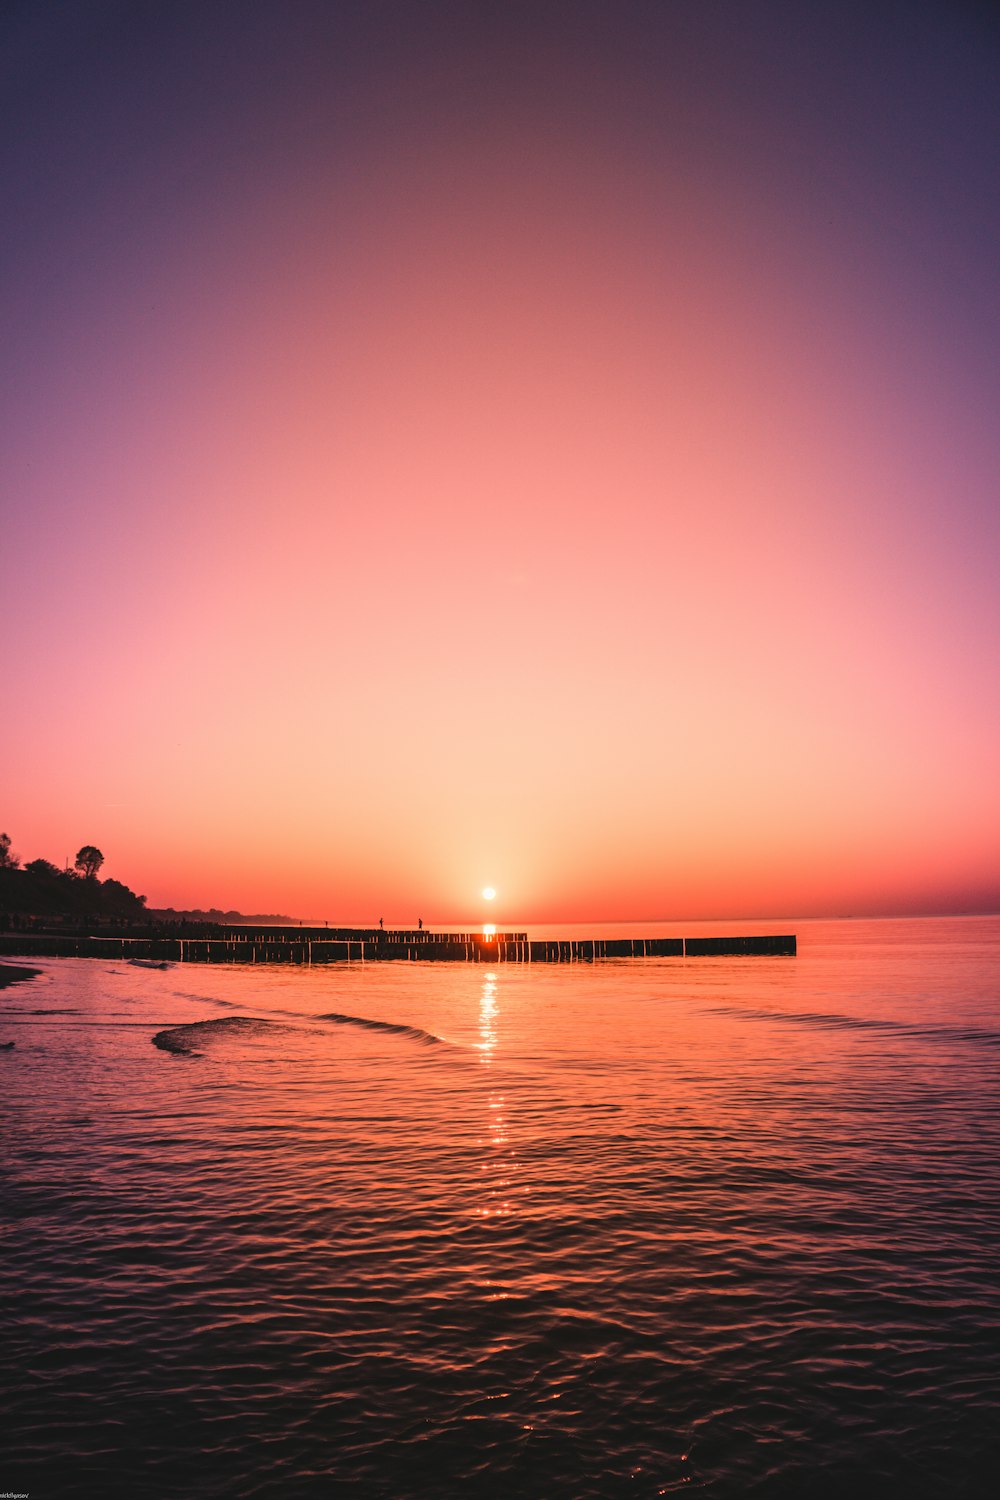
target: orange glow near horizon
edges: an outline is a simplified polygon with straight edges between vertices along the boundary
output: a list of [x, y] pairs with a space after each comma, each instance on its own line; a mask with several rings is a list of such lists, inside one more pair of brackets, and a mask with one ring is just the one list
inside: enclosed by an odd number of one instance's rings
[[694, 126], [701, 105], [678, 71], [670, 113], [635, 62], [597, 98], [579, 73], [518, 50], [516, 111], [447, 75], [437, 115], [418, 67], [385, 60], [353, 132], [335, 120], [313, 135], [276, 92], [274, 150], [144, 224], [143, 254], [118, 241], [123, 211], [66, 288], [52, 269], [53, 310], [25, 336], [8, 403], [9, 469], [20, 509], [5, 524], [9, 620], [0, 819], [22, 855], [61, 862], [85, 841], [100, 845], [112, 874], [163, 907], [213, 906], [343, 922], [476, 923], [484, 869], [502, 893], [503, 922], [986, 909], [1000, 902], [1000, 680], [995, 576], [997, 428], [983, 396], [993, 355], [966, 338], [956, 310], [930, 306], [916, 262], [899, 267], [850, 208], [818, 212], [796, 159], [722, 97], [713, 138]]

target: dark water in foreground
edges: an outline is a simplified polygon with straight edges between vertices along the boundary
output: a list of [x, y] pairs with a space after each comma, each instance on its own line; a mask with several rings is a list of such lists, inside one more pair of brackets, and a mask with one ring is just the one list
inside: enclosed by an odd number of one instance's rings
[[557, 967], [374, 964], [318, 970], [176, 967], [164, 973], [95, 961], [41, 962], [44, 978], [0, 993], [0, 1071], [3, 1144], [3, 1412], [0, 1489], [55, 1496], [422, 1496], [555, 1497], [993, 1495], [1000, 1464], [1000, 919], [799, 925], [799, 959], [646, 960]]

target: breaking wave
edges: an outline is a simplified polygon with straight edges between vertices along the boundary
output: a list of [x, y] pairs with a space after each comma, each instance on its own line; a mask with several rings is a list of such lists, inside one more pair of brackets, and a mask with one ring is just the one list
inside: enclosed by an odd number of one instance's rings
[[446, 1045], [442, 1038], [418, 1027], [337, 1013], [325, 1013], [316, 1018], [320, 1020], [340, 1024], [356, 1026], [361, 1028], [408, 1037], [425, 1045]]
[[250, 1038], [264, 1034], [272, 1035], [278, 1032], [294, 1032], [301, 1029], [261, 1019], [242, 1017], [227, 1017], [183, 1024], [163, 1030], [155, 1034], [152, 1039], [153, 1045], [175, 1055], [199, 1056], [198, 1044], [220, 1037], [234, 1036]]
[[[264, 1035], [272, 1036], [281, 1032], [302, 1033], [303, 1027], [257, 1018], [229, 1016], [177, 1025], [157, 1032], [152, 1039], [153, 1045], [174, 1055], [199, 1056], [201, 1044], [220, 1038], [232, 1037], [249, 1038]], [[418, 1027], [337, 1013], [328, 1013], [310, 1018], [310, 1020], [355, 1026], [363, 1029], [406, 1037], [426, 1046], [446, 1045], [441, 1038]]]

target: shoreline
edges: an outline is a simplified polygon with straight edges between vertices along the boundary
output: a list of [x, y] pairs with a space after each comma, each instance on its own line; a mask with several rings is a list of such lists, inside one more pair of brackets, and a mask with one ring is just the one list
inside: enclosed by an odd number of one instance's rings
[[40, 975], [44, 971], [20, 965], [14, 965], [0, 962], [0, 989], [22, 982]]

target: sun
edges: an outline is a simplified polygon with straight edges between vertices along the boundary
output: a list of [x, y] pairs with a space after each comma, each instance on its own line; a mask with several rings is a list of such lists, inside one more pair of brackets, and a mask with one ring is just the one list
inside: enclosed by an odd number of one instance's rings
[[482, 896], [484, 900], [491, 901], [495, 899], [496, 893], [495, 888], [488, 886], [482, 890]]

